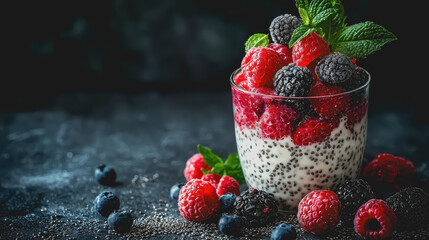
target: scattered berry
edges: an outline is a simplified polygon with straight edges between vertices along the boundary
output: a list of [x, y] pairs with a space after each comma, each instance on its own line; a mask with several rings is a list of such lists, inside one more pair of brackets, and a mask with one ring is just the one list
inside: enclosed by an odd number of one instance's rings
[[102, 164], [96, 168], [94, 173], [96, 179], [100, 184], [108, 186], [114, 185], [114, 184], [116, 180], [116, 174], [115, 170], [111, 167], [104, 164]]
[[302, 22], [300, 18], [297, 17], [290, 14], [285, 14], [277, 17], [273, 19], [270, 25], [269, 29], [270, 35], [273, 41], [276, 43], [289, 46], [288, 45], [294, 30], [298, 27], [301, 26]]
[[115, 232], [122, 233], [128, 232], [130, 230], [133, 223], [133, 218], [131, 214], [127, 212], [114, 212], [109, 215], [107, 222], [108, 221], [109, 228], [115, 230]]
[[352, 62], [351, 58], [344, 54], [330, 54], [320, 59], [315, 69], [317, 75], [320, 80], [325, 84], [335, 86], [340, 86], [347, 82], [351, 77], [357, 66]]
[[297, 235], [296, 231], [294, 227], [284, 222], [280, 222], [273, 230], [271, 234], [271, 240], [294, 240], [296, 239]]
[[311, 192], [304, 197], [300, 202], [298, 206], [298, 218], [299, 222], [304, 230], [312, 233], [316, 235], [324, 234], [329, 232], [333, 230], [338, 223], [340, 219], [340, 209], [341, 205], [339, 200], [336, 194], [329, 190], [317, 190]]
[[240, 184], [233, 178], [229, 176], [225, 175], [221, 177], [216, 189], [216, 194], [217, 192], [218, 196], [222, 196], [223, 194], [230, 193], [237, 195], [241, 194], [240, 193]]
[[328, 138], [333, 130], [339, 125], [339, 119], [334, 119], [330, 121], [316, 117], [310, 117], [303, 121], [298, 126], [292, 134], [292, 141], [297, 145], [303, 146], [321, 142]]
[[174, 185], [170, 188], [170, 198], [176, 201], [178, 200], [178, 198], [180, 190], [186, 183], [178, 183]]
[[184, 186], [183, 186], [179, 193], [178, 206], [180, 213], [183, 217], [189, 221], [196, 221], [198, 222], [206, 220], [212, 217], [214, 213], [218, 210], [219, 206], [219, 201], [217, 193], [216, 195], [216, 190], [211, 184], [200, 179], [192, 179]]
[[95, 198], [93, 202], [94, 206], [94, 210], [101, 214], [104, 217], [108, 217], [110, 213], [111, 213], [115, 210], [119, 210], [120, 203], [119, 198], [111, 192], [109, 191], [105, 191], [103, 192], [102, 192]]
[[368, 239], [384, 239], [390, 236], [395, 228], [396, 224], [396, 217], [394, 212], [388, 206], [384, 201], [377, 199], [371, 199], [360, 207], [357, 212], [354, 219], [354, 228], [356, 232], [361, 236]]
[[370, 200], [374, 198], [374, 194], [370, 186], [367, 182], [362, 179], [355, 180], [350, 180], [340, 185], [336, 191], [336, 193], [341, 203], [341, 219], [344, 225], [353, 225], [353, 221], [356, 213], [360, 206]]
[[219, 197], [220, 207], [220, 211], [223, 212], [232, 212], [234, 209], [234, 203], [237, 197], [235, 194], [229, 193], [225, 193], [227, 194], [224, 194]]
[[[350, 106], [350, 99], [348, 95], [344, 94], [345, 90], [339, 87], [335, 86], [329, 86], [324, 84], [320, 82], [316, 82], [311, 89], [309, 95], [317, 98], [310, 98], [311, 105], [315, 112], [316, 112], [321, 116], [325, 118], [330, 119], [340, 116], [345, 113]], [[326, 97], [316, 97], [318, 96], [328, 96]]]
[[273, 194], [272, 194], [252, 188], [250, 188], [247, 190], [242, 192], [236, 199], [234, 206], [234, 213], [242, 217], [246, 225], [252, 227], [261, 226], [266, 224], [274, 220], [278, 210]]
[[222, 176], [216, 173], [208, 173], [210, 174], [206, 174], [201, 177], [201, 180], [211, 183], [216, 189]]
[[403, 189], [391, 196], [386, 199], [387, 204], [394, 212], [397, 218], [397, 228], [403, 230], [407, 230], [416, 229], [422, 226], [426, 221], [429, 216], [429, 194], [423, 190], [419, 188], [415, 187], [410, 187]]
[[231, 214], [223, 213], [219, 220], [218, 225], [219, 230], [224, 234], [227, 235], [232, 236], [236, 236], [240, 235], [243, 224], [243, 221], [240, 216], [233, 214]]
[[286, 105], [272, 103], [265, 110], [264, 114], [261, 116], [259, 124], [259, 134], [261, 138], [267, 138], [275, 140], [279, 140], [285, 137], [290, 135], [293, 129], [293, 125], [295, 120], [299, 117], [299, 113], [296, 111], [290, 108]]
[[277, 71], [284, 65], [284, 61], [278, 53], [272, 49], [265, 47], [256, 47], [249, 50], [243, 59], [241, 64], [241, 68], [248, 82], [249, 87], [255, 87], [253, 88], [264, 87], [273, 87], [273, 78]]
[[308, 35], [293, 45], [292, 50], [292, 55], [293, 61], [296, 65], [301, 67], [305, 67], [317, 58], [325, 56], [329, 54], [330, 50], [328, 45], [324, 39], [316, 33], [313, 32]]
[[211, 169], [204, 161], [203, 156], [199, 153], [197, 153], [187, 160], [186, 165], [184, 172], [184, 175], [187, 180], [188, 181], [192, 179], [197, 179], [201, 178], [204, 174], [201, 169], [206, 169], [204, 170], [210, 171]]

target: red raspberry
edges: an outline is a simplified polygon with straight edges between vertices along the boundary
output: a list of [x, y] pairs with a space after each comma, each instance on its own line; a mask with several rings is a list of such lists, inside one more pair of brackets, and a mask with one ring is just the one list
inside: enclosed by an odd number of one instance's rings
[[288, 47], [284, 45], [276, 43], [269, 43], [267, 47], [272, 49], [276, 51], [281, 57], [284, 61], [284, 64], [285, 66], [293, 62], [292, 57], [292, 50]]
[[366, 115], [368, 106], [368, 102], [367, 99], [365, 99], [356, 104], [353, 104], [349, 109], [346, 114], [347, 116], [346, 128], [353, 132], [353, 128], [355, 124], [360, 122], [364, 117]]
[[234, 82], [240, 87], [246, 90], [248, 90], [249, 86], [248, 85], [247, 80], [243, 73], [241, 72], [237, 74], [234, 78]]
[[284, 61], [278, 53], [272, 49], [265, 47], [256, 47], [249, 50], [243, 59], [241, 63], [241, 68], [244, 74], [248, 81], [250, 87], [273, 87], [273, 80], [274, 76], [279, 69], [284, 66]]
[[211, 174], [206, 174], [201, 177], [201, 180], [211, 183], [216, 189], [222, 176], [216, 173], [209, 173]]
[[200, 179], [203, 175], [203, 173], [201, 169], [206, 169], [204, 170], [210, 171], [212, 167], [209, 167], [204, 161], [203, 156], [199, 153], [197, 153], [187, 160], [186, 165], [184, 172], [184, 175], [187, 180], [188, 181], [195, 178]]
[[200, 179], [192, 179], [184, 186], [180, 190], [178, 202], [178, 206], [180, 213], [183, 217], [189, 221], [196, 221], [198, 222], [206, 220], [212, 217], [214, 213], [218, 210], [219, 206], [219, 198], [216, 193], [216, 189], [211, 184]]
[[392, 154], [383, 153], [378, 155], [364, 168], [363, 175], [370, 183], [375, 181], [389, 183], [393, 184], [395, 188], [399, 189], [403, 188], [400, 186], [411, 180], [416, 176], [416, 170], [413, 163], [403, 158], [392, 155]]
[[312, 233], [317, 235], [326, 233], [334, 229], [338, 223], [340, 219], [340, 211], [341, 205], [338, 196], [333, 192], [329, 190], [316, 190], [318, 191], [313, 191], [306, 195], [300, 202], [298, 208], [298, 218], [299, 222], [304, 230]]
[[291, 134], [293, 128], [294, 122], [298, 117], [299, 113], [294, 110], [290, 108], [285, 104], [270, 104], [266, 109], [263, 115], [261, 116], [259, 124], [260, 128], [260, 132], [259, 133], [261, 138], [269, 138], [275, 140], [279, 140]]
[[240, 193], [240, 186], [239, 184], [234, 178], [224, 175], [220, 180], [216, 190], [216, 192], [219, 197], [227, 193], [231, 193], [238, 196]]
[[329, 46], [323, 38], [316, 33], [312, 32], [304, 38], [299, 41], [293, 45], [292, 50], [292, 55], [293, 61], [297, 66], [306, 67], [310, 63], [317, 58], [329, 55], [330, 51]]
[[324, 96], [342, 94], [338, 96], [322, 97], [318, 98], [311, 98], [310, 101], [313, 108], [319, 115], [325, 118], [330, 119], [340, 116], [345, 113], [350, 106], [350, 98], [348, 95], [344, 94], [345, 90], [339, 87], [335, 86], [329, 86], [324, 84], [318, 81], [311, 89], [309, 95], [312, 96]]
[[356, 232], [361, 236], [368, 239], [384, 239], [390, 236], [395, 228], [397, 219], [395, 213], [388, 206], [384, 201], [376, 199], [371, 199], [360, 207], [355, 216], [354, 221], [354, 228]]
[[315, 143], [321, 142], [328, 138], [333, 130], [339, 125], [339, 119], [334, 119], [330, 121], [316, 117], [312, 117], [305, 120], [301, 122], [292, 134], [292, 141], [297, 145], [309, 145]]

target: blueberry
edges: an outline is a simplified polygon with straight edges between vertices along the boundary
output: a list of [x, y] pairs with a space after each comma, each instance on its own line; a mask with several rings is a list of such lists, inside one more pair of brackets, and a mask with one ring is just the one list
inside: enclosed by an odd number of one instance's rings
[[225, 194], [224, 194], [219, 197], [220, 205], [220, 211], [223, 212], [230, 212], [232, 211], [234, 207], [234, 203], [236, 199], [237, 196], [231, 193], [227, 193]]
[[105, 192], [101, 192], [93, 201], [94, 205], [94, 209], [103, 216], [106, 217], [115, 210], [119, 209], [120, 203], [119, 198], [111, 192], [109, 191], [103, 191]]
[[119, 233], [124, 233], [129, 231], [130, 230], [133, 223], [133, 218], [131, 214], [126, 212], [114, 212], [109, 215], [107, 222], [108, 221], [109, 228], [114, 230]]
[[232, 235], [236, 236], [240, 234], [243, 225], [243, 221], [241, 217], [235, 214], [230, 214], [224, 213], [220, 218], [218, 223], [218, 227], [220, 231], [224, 234], [228, 235]]
[[282, 221], [274, 228], [271, 234], [271, 240], [292, 240], [296, 239], [297, 235], [296, 231], [294, 227]]
[[175, 200], [176, 202], [178, 199], [179, 193], [181, 189], [185, 184], [186, 183], [178, 183], [174, 185], [170, 188], [170, 195], [171, 199]]
[[113, 168], [104, 164], [102, 164], [95, 169], [95, 177], [100, 184], [110, 186], [114, 184], [116, 180], [116, 173]]

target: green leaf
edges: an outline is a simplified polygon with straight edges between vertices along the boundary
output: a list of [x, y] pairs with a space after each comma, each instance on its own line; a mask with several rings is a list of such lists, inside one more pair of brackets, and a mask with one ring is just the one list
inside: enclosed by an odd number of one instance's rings
[[336, 34], [334, 36], [332, 43], [332, 51], [337, 52], [343, 53], [353, 58], [364, 58], [378, 50], [384, 45], [392, 41], [397, 39], [395, 35], [386, 29], [372, 22], [368, 21], [349, 26], [341, 30]]
[[311, 19], [312, 19], [316, 16], [321, 12], [325, 11], [325, 10], [333, 7], [331, 0], [312, 0], [310, 4], [308, 9], [308, 13]]
[[334, 18], [337, 13], [337, 10], [332, 8], [330, 8], [318, 13], [312, 20], [312, 24], [316, 26], [328, 23], [329, 22]]
[[219, 163], [222, 163], [223, 165], [223, 161], [222, 158], [221, 158], [210, 149], [209, 148], [198, 145], [198, 149], [199, 153], [203, 156], [204, 162], [209, 166], [214, 166]]
[[229, 168], [234, 168], [241, 167], [241, 166], [238, 154], [237, 153], [233, 153], [229, 155], [225, 162], [225, 165]]
[[307, 11], [309, 7], [309, 3], [308, 0], [296, 0], [296, 6], [299, 10], [301, 8]]
[[289, 47], [292, 48], [293, 45], [303, 38], [310, 34], [311, 32], [316, 31], [316, 29], [307, 25], [302, 25], [300, 26], [294, 30], [293, 35], [292, 33], [291, 39], [289, 43]]
[[303, 22], [304, 25], [309, 25], [310, 23], [310, 19], [308, 15], [307, 10], [303, 8], [299, 8], [298, 10], [301, 18]]
[[269, 43], [269, 41], [268, 34], [257, 33], [255, 34], [254, 34], [246, 41], [245, 46], [245, 52], [247, 52], [253, 47], [260, 47], [258, 46], [266, 47]]
[[239, 158], [238, 154], [234, 153], [230, 154], [225, 162], [225, 167], [226, 175], [227, 175], [234, 178], [235, 179], [241, 184], [245, 183], [244, 175], [242, 171], [242, 169]]
[[225, 165], [222, 160], [222, 163], [219, 163], [215, 164], [209, 172], [210, 173], [216, 173], [222, 176], [223, 174], [224, 176], [225, 167]]

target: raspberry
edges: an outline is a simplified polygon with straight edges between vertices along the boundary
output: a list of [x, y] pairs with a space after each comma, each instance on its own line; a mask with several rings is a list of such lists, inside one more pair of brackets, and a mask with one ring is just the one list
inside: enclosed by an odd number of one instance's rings
[[353, 221], [356, 213], [360, 206], [370, 200], [374, 198], [374, 194], [370, 186], [367, 182], [362, 179], [355, 180], [351, 180], [347, 181], [339, 186], [335, 193], [336, 193], [341, 203], [341, 218], [342, 222], [346, 225], [353, 225]]
[[302, 145], [300, 146], [309, 145], [315, 143], [321, 142], [328, 138], [333, 130], [339, 125], [339, 120], [337, 119], [330, 121], [316, 117], [310, 117], [299, 124], [298, 126], [292, 134], [292, 141], [297, 145]]
[[275, 140], [279, 140], [291, 134], [295, 120], [299, 117], [299, 113], [285, 105], [279, 104], [270, 104], [266, 109], [264, 113], [261, 117], [259, 122], [260, 130], [259, 134], [261, 138], [269, 138]]
[[350, 79], [356, 67], [356, 65], [352, 62], [351, 58], [344, 54], [331, 54], [322, 58], [321, 58], [316, 66], [315, 70], [318, 77], [324, 84], [335, 86], [339, 86], [343, 84]]
[[216, 190], [211, 184], [200, 179], [192, 179], [184, 186], [182, 188], [179, 194], [178, 206], [180, 213], [183, 217], [189, 221], [196, 221], [198, 222], [206, 220], [212, 217], [214, 213], [218, 210], [219, 206], [218, 194], [216, 194]]
[[225, 175], [221, 177], [218, 185], [216, 191], [219, 197], [227, 193], [231, 193], [238, 196], [240, 193], [240, 187], [239, 183], [233, 178]]
[[300, 202], [298, 206], [298, 218], [299, 222], [304, 230], [312, 233], [318, 235], [327, 233], [333, 230], [338, 223], [340, 219], [340, 210], [341, 204], [336, 194], [329, 190], [317, 190], [311, 192], [304, 197]]
[[[329, 97], [324, 97], [312, 98], [310, 99], [311, 105], [315, 111], [321, 116], [328, 119], [334, 118], [342, 115], [349, 108], [350, 104], [350, 97], [346, 94], [341, 94], [345, 92], [345, 90], [339, 87], [326, 85], [318, 81], [310, 90], [309, 96], [327, 96]], [[338, 96], [329, 96], [330, 95], [336, 95], [339, 94]]]
[[290, 48], [284, 45], [283, 45], [276, 43], [269, 43], [267, 47], [272, 49], [276, 51], [282, 58], [284, 61], [284, 65], [287, 65], [293, 62], [292, 57], [292, 52]]
[[413, 180], [416, 174], [416, 170], [413, 163], [403, 158], [392, 155], [392, 154], [383, 153], [378, 155], [364, 168], [363, 175], [369, 182], [382, 182], [391, 184], [397, 189], [401, 189], [401, 187], [410, 181]]
[[270, 25], [269, 29], [270, 35], [273, 41], [276, 43], [284, 45], [288, 45], [294, 30], [302, 24], [302, 23], [301, 19], [297, 17], [290, 14], [285, 14], [277, 17], [273, 19]]
[[244, 72], [241, 72], [237, 74], [234, 78], [234, 82], [240, 87], [246, 90], [249, 90], [249, 88], [247, 80], [243, 73]]
[[211, 183], [216, 189], [222, 176], [216, 173], [209, 173], [211, 174], [206, 174], [201, 177], [201, 180]]
[[186, 165], [184, 172], [184, 173], [185, 178], [189, 181], [189, 180], [197, 178], [198, 179], [202, 177], [204, 175], [201, 169], [206, 169], [204, 170], [210, 171], [212, 167], [209, 167], [204, 161], [203, 156], [199, 153], [197, 153], [187, 160]]
[[424, 224], [426, 220], [429, 216], [429, 194], [423, 190], [419, 188], [415, 187], [410, 187], [401, 190], [393, 195], [386, 199], [386, 203], [394, 212], [397, 217], [397, 228], [401, 230], [405, 230], [416, 229], [420, 227]]
[[272, 49], [265, 47], [256, 47], [249, 50], [243, 59], [241, 63], [241, 68], [244, 74], [248, 81], [249, 87], [272, 87], [273, 83], [273, 78], [277, 71], [284, 65], [284, 61], [280, 55]]
[[313, 32], [308, 35], [296, 43], [292, 48], [292, 54], [293, 62], [298, 66], [305, 67], [314, 60], [319, 57], [327, 56], [330, 52], [329, 47], [325, 40], [316, 33]]
[[347, 123], [346, 121], [345, 127], [351, 131], [352, 132], [354, 131], [353, 128], [355, 124], [360, 122], [366, 114], [368, 105], [367, 99], [363, 99], [363, 100], [356, 104], [352, 105], [349, 109], [346, 114], [347, 118]]
[[395, 213], [388, 206], [384, 201], [377, 199], [371, 199], [360, 207], [357, 212], [354, 219], [354, 228], [356, 232], [361, 236], [368, 239], [383, 239], [389, 237], [392, 233], [395, 227], [397, 219]]

